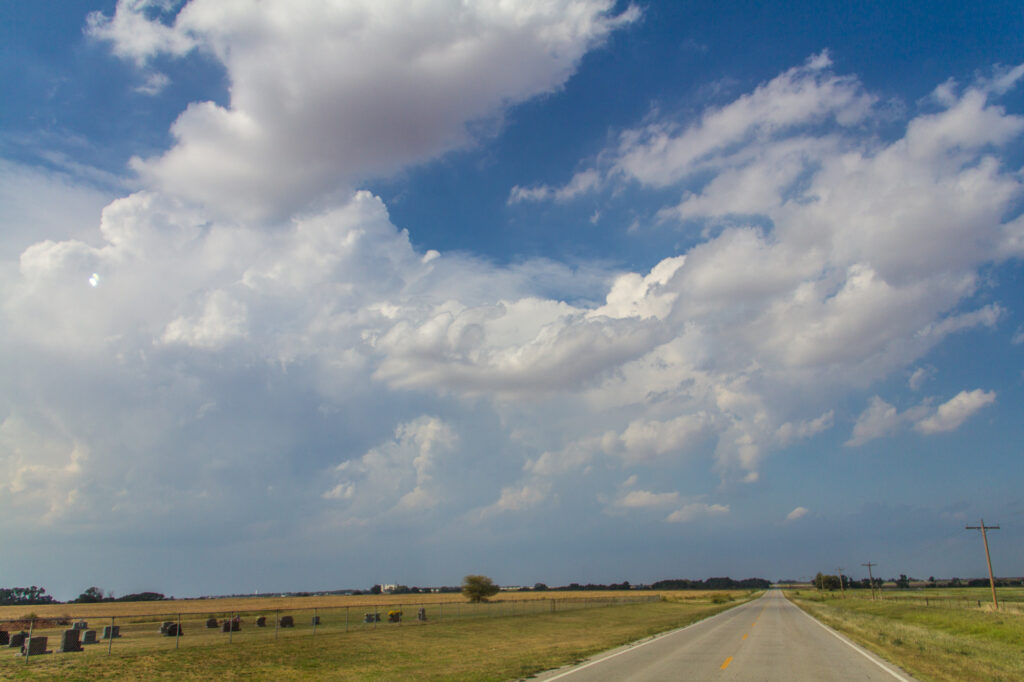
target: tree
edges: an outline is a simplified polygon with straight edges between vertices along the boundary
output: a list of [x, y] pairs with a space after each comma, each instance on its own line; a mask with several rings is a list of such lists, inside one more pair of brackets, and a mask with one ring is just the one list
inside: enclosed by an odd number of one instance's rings
[[547, 585], [546, 584], [541, 582], [537, 582], [533, 587], [534, 591], [546, 591], [549, 589]]
[[102, 589], [95, 586], [91, 586], [84, 591], [75, 601], [77, 603], [94, 603], [102, 601], [104, 597], [104, 594]]
[[480, 575], [468, 575], [464, 577], [462, 585], [462, 593], [473, 603], [486, 602], [488, 598], [499, 592], [499, 588], [489, 577]]
[[910, 578], [905, 574], [900, 574], [899, 578], [895, 581], [897, 588], [904, 589], [908, 589], [910, 586]]
[[28, 605], [54, 603], [53, 597], [45, 594], [46, 592], [45, 588], [34, 586], [29, 587], [0, 588], [0, 605]]
[[151, 592], [143, 592], [141, 593], [129, 594], [122, 597], [117, 601], [126, 601], [130, 602], [135, 601], [153, 601], [164, 600], [165, 596], [161, 593]]
[[828, 575], [818, 572], [815, 577], [814, 584], [818, 590], [828, 590], [832, 591], [841, 589], [841, 585], [839, 577], [832, 575]]

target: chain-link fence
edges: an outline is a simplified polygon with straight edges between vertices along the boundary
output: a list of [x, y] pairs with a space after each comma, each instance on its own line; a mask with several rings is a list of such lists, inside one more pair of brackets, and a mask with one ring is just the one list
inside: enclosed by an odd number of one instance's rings
[[526, 616], [571, 610], [657, 601], [661, 598], [656, 594], [550, 599], [510, 599], [479, 603], [452, 601], [389, 603], [371, 605], [191, 612], [91, 617], [30, 618], [0, 621], [0, 647], [7, 647], [12, 654], [23, 656], [25, 662], [47, 654], [83, 656], [111, 655], [188, 647], [227, 645], [329, 635], [370, 629], [414, 627], [483, 618]]

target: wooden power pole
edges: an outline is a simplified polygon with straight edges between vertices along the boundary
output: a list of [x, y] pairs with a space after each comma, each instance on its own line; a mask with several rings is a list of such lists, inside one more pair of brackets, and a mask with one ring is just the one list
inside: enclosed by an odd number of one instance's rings
[[840, 582], [841, 588], [841, 594], [844, 599], [845, 597], [845, 589], [843, 577], [843, 572], [844, 568], [838, 566], [837, 570]]
[[987, 530], [998, 530], [1001, 526], [986, 526], [982, 518], [980, 526], [965, 526], [965, 529], [975, 529], [980, 530], [982, 534], [988, 570], [993, 604], [995, 610], [998, 610], [998, 605], [991, 560], [990, 557], [989, 546], [987, 540]]
[[876, 599], [875, 598], [875, 585], [873, 580], [872, 567], [878, 565], [870, 562], [860, 564], [867, 567], [869, 571], [869, 583], [871, 590], [872, 600]]

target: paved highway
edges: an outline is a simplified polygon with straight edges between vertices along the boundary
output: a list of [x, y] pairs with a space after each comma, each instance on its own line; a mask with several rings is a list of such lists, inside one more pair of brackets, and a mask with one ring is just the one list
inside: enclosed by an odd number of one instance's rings
[[762, 597], [682, 629], [602, 654], [582, 664], [538, 675], [539, 680], [573, 682], [660, 682], [672, 680], [768, 681], [791, 682], [858, 681], [913, 682], [910, 676], [842, 637], [793, 605], [778, 590], [770, 590]]

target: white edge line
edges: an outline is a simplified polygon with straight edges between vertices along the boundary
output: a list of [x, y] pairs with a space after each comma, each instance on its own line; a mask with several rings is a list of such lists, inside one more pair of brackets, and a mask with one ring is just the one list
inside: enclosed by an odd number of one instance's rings
[[623, 654], [634, 651], [639, 648], [693, 627], [704, 624], [729, 613], [735, 613], [736, 609], [756, 602], [767, 594], [767, 590], [762, 597], [746, 602], [680, 628], [656, 635], [638, 644], [627, 644], [623, 650], [578, 666], [549, 678], [543, 678], [542, 682], [551, 682], [568, 676], [590, 667], [609, 660]]
[[790, 602], [791, 605], [821, 627], [858, 653], [866, 658], [880, 668], [902, 682], [913, 682], [908, 678], [904, 677], [876, 658], [876, 656], [848, 639], [807, 612]]

